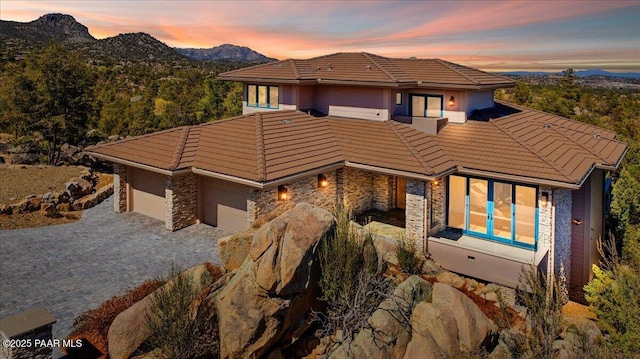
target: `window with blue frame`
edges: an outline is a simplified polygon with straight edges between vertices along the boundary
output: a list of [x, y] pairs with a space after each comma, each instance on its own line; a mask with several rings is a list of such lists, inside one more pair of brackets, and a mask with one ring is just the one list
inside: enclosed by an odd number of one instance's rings
[[247, 85], [247, 106], [254, 107], [274, 108], [278, 108], [279, 104], [279, 86], [259, 85], [253, 85], [249, 84], [251, 85]]
[[448, 199], [447, 222], [450, 227], [462, 229], [465, 234], [498, 241], [526, 248], [535, 249], [538, 235], [538, 208], [537, 204], [538, 192], [537, 187], [520, 184], [487, 179], [453, 175], [448, 178]]
[[412, 117], [435, 117], [433, 118], [443, 117], [444, 113], [443, 108], [443, 96], [439, 95], [417, 94], [410, 94], [410, 112]]

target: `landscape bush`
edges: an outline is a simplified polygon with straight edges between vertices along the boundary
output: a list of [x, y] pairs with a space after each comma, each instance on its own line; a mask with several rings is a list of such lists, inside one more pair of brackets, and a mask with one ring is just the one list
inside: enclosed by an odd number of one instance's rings
[[320, 253], [321, 278], [319, 283], [323, 294], [322, 298], [326, 303], [327, 307], [324, 313], [316, 313], [316, 318], [322, 325], [321, 335], [331, 335], [340, 330], [342, 334], [342, 339], [348, 341], [362, 328], [367, 324], [367, 320], [385, 298], [391, 294], [394, 288], [394, 283], [384, 275], [378, 267], [378, 257], [370, 234], [362, 234], [350, 226], [352, 215], [348, 209], [340, 209], [336, 212], [337, 224], [332, 234], [324, 237], [322, 241]]
[[404, 237], [397, 242], [398, 244], [396, 248], [396, 254], [400, 268], [404, 272], [410, 274], [419, 274], [421, 271], [421, 260], [418, 256], [418, 251], [414, 243], [410, 243]]
[[[149, 312], [146, 316], [146, 322], [150, 335], [146, 343], [149, 350], [160, 349], [159, 355], [166, 359], [217, 358], [219, 353], [219, 336], [215, 306], [205, 299], [208, 294], [208, 287], [201, 291], [191, 277], [186, 276], [175, 265], [170, 271], [171, 285], [162, 286], [152, 298]], [[204, 263], [212, 277], [212, 281], [219, 279], [223, 273], [221, 269], [208, 263]]]

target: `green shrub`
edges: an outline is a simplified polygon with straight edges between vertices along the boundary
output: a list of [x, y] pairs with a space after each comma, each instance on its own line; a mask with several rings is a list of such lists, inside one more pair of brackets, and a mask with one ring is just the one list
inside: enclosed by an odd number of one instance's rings
[[[217, 324], [217, 317], [214, 305], [204, 298], [208, 291], [201, 292], [191, 278], [183, 274], [174, 266], [171, 271], [170, 278], [174, 277], [168, 284], [160, 288], [151, 300], [150, 312], [146, 317], [147, 325], [150, 335], [146, 343], [152, 348], [160, 348], [162, 357], [167, 359], [214, 358], [218, 356], [219, 348], [219, 338]], [[214, 275], [208, 266], [210, 274]]]
[[417, 254], [418, 254], [415, 244], [407, 242], [403, 237], [402, 239], [398, 241], [398, 244], [396, 248], [396, 254], [400, 268], [404, 272], [410, 274], [419, 274], [421, 271], [421, 261]]
[[322, 323], [324, 335], [333, 334], [337, 329], [342, 330], [344, 338], [348, 340], [364, 326], [369, 317], [387, 295], [392, 292], [394, 286], [391, 280], [385, 277], [378, 268], [378, 260], [376, 251], [370, 234], [362, 235], [350, 227], [351, 216], [350, 211], [343, 209], [339, 209], [336, 214], [337, 224], [332, 234], [323, 238], [320, 253], [321, 278], [319, 284], [323, 294], [322, 299], [327, 303], [326, 313], [316, 313], [316, 319]]

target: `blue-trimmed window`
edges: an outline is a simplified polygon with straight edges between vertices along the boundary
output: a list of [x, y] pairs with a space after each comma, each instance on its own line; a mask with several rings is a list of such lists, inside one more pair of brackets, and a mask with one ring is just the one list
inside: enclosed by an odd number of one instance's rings
[[448, 178], [447, 195], [447, 222], [449, 227], [462, 229], [465, 234], [506, 243], [516, 246], [535, 250], [538, 237], [538, 223], [539, 219], [538, 198], [538, 187], [516, 183], [480, 178], [453, 175]]
[[251, 107], [272, 108], [278, 109], [279, 105], [279, 86], [262, 85], [258, 85], [248, 84], [247, 87], [247, 106]]
[[410, 115], [413, 117], [429, 117], [433, 118], [444, 117], [443, 95], [419, 94], [410, 94], [410, 99], [409, 103], [410, 109]]

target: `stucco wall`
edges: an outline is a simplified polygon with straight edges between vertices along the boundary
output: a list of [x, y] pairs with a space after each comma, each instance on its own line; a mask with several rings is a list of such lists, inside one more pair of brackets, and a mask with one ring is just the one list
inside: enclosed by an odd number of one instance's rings
[[[565, 276], [568, 281], [571, 275], [571, 244], [572, 222], [572, 195], [571, 190], [562, 190], [558, 189], [554, 191], [555, 216], [554, 233], [555, 240], [554, 245], [554, 259], [555, 275], [559, 274], [561, 264], [564, 268]], [[567, 283], [567, 287], [571, 284]]]
[[120, 164], [114, 163], [114, 170], [113, 182], [114, 190], [114, 211], [119, 213], [127, 211], [128, 208], [127, 203], [128, 203], [127, 190], [128, 177], [127, 172], [127, 166]]
[[196, 175], [192, 173], [182, 175], [167, 177], [165, 195], [167, 206], [167, 219], [165, 223], [166, 229], [173, 231], [184, 228], [196, 223], [197, 215], [197, 180]]
[[348, 117], [382, 121], [390, 118], [389, 113], [388, 92], [383, 89], [340, 86], [317, 86], [315, 90], [315, 96], [313, 104], [313, 108], [323, 113], [336, 116]]

